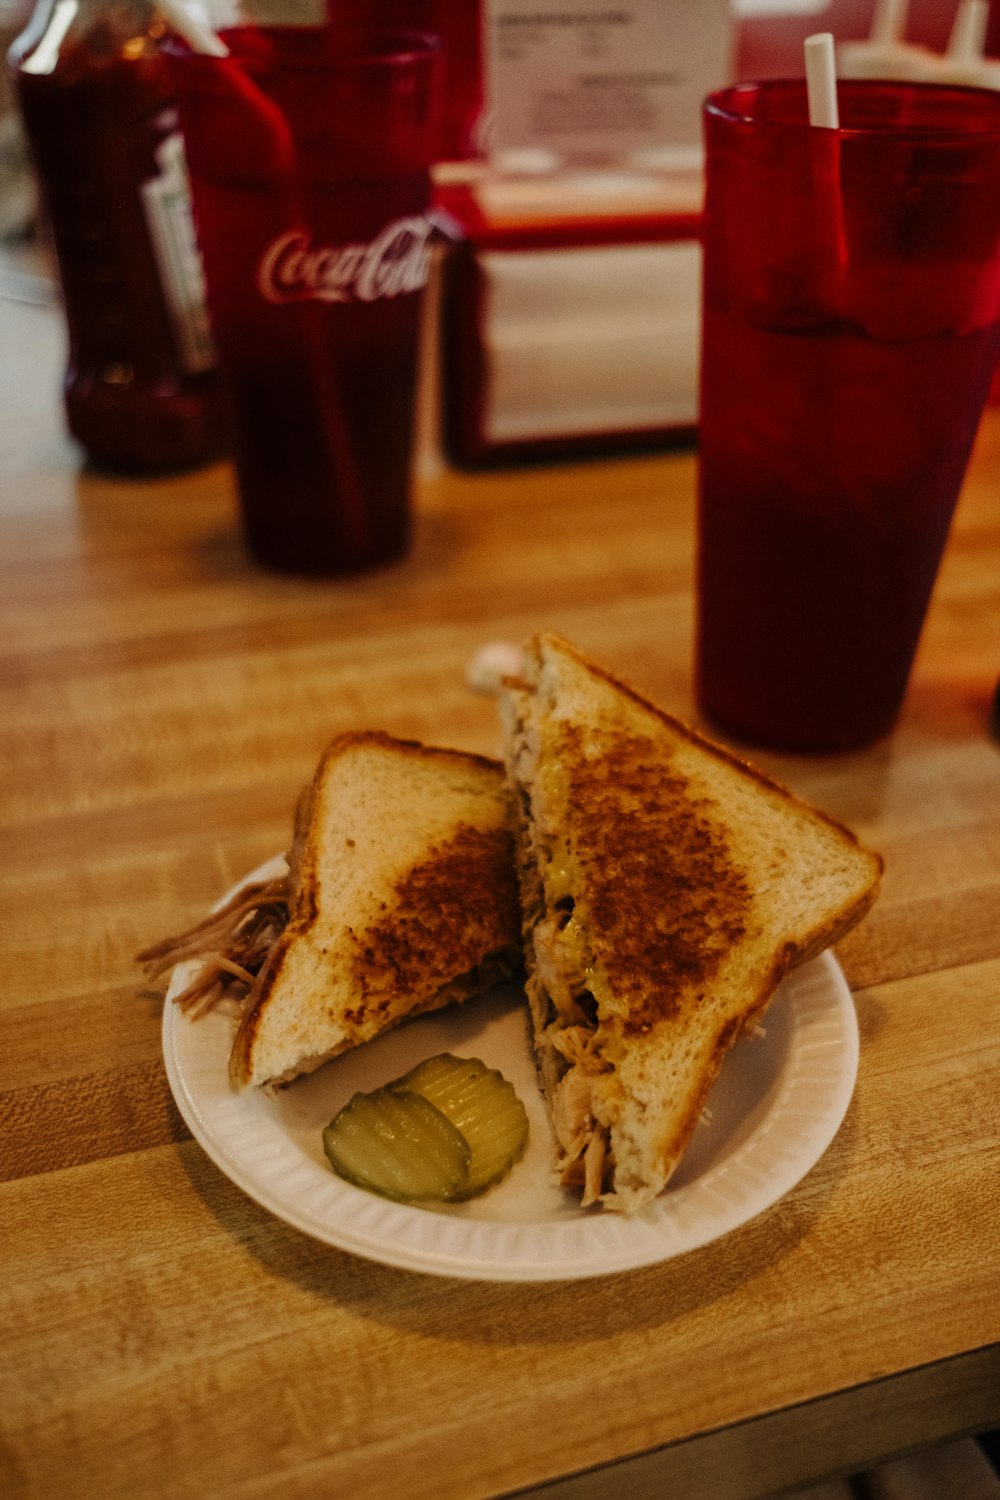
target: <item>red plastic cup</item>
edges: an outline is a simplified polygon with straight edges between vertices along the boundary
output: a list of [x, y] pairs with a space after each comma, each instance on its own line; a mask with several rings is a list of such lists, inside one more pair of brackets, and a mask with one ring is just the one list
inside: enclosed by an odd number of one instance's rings
[[374, 26], [426, 33], [437, 37], [441, 50], [436, 154], [439, 160], [452, 161], [481, 156], [480, 128], [483, 105], [484, 31], [483, 0], [326, 0], [325, 13], [328, 24], [336, 27], [342, 36], [358, 38]]
[[248, 545], [259, 562], [282, 571], [328, 575], [354, 574], [397, 558], [407, 549], [410, 529], [411, 456], [422, 288], [427, 280], [432, 232], [429, 168], [434, 156], [437, 42], [423, 35], [372, 32], [354, 54], [322, 27], [245, 27], [224, 32], [229, 58], [178, 54], [175, 63], [194, 207], [222, 385], [228, 405], [240, 503]]
[[792, 80], [732, 87], [710, 97], [705, 107], [706, 157], [696, 680], [700, 707], [721, 729], [749, 742], [795, 751], [828, 751], [868, 745], [890, 731], [897, 718], [960, 486], [1000, 348], [1000, 95], [984, 91], [880, 81], [839, 84], [840, 131], [809, 127], [805, 83]]

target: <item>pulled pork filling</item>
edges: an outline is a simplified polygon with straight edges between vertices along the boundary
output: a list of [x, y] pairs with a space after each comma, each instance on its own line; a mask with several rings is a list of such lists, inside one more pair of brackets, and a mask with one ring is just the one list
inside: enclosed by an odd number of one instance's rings
[[[274, 944], [288, 922], [291, 898], [288, 875], [269, 881], [245, 886], [217, 911], [180, 935], [168, 938], [136, 955], [151, 980], [180, 963], [201, 959], [201, 966], [194, 980], [175, 997], [175, 1002], [195, 1019], [218, 1007], [240, 1018], [245, 1011], [255, 981]], [[485, 955], [479, 964], [448, 982], [422, 1005], [414, 1007], [408, 1014], [419, 1014], [472, 996], [518, 973], [520, 955], [508, 949]]]
[[535, 845], [540, 906], [545, 913], [534, 924], [530, 933], [535, 965], [528, 985], [534, 1016], [539, 1065], [559, 1150], [558, 1168], [561, 1185], [582, 1190], [582, 1206], [593, 1204], [610, 1188], [614, 1165], [610, 1137], [614, 1089], [611, 1063], [603, 1056], [595, 991], [598, 985], [587, 944], [573, 915], [574, 901], [565, 890], [570, 859], [553, 857]]
[[183, 933], [166, 939], [136, 955], [151, 980], [184, 961], [202, 960], [196, 979], [175, 997], [175, 1002], [195, 1019], [218, 1007], [239, 1015], [244, 1012], [251, 989], [274, 943], [289, 920], [290, 882], [288, 875], [245, 886], [215, 912]]
[[560, 785], [558, 766], [543, 764], [538, 739], [523, 716], [519, 722], [513, 767], [519, 790], [520, 836], [518, 840], [523, 925], [527, 962], [526, 990], [531, 1008], [538, 1073], [557, 1143], [556, 1173], [562, 1186], [582, 1191], [581, 1204], [588, 1207], [611, 1189], [614, 1165], [610, 1134], [618, 1094], [612, 1063], [603, 1055], [596, 992], [602, 989], [584, 933], [575, 917], [576, 861], [564, 841], [560, 811], [566, 790]]

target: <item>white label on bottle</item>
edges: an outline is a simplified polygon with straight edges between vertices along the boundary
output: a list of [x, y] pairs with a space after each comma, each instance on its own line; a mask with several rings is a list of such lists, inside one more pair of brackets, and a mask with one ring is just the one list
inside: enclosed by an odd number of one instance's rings
[[142, 198], [167, 305], [170, 312], [181, 361], [185, 370], [192, 373], [213, 368], [215, 361], [205, 297], [204, 275], [194, 228], [190, 189], [181, 134], [175, 132], [166, 137], [156, 153], [160, 172], [142, 185]]

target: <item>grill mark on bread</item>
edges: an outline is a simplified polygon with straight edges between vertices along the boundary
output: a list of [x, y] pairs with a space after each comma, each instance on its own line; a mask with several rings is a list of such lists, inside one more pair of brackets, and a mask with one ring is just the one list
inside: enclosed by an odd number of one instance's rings
[[577, 726], [560, 727], [561, 753], [570, 769], [565, 815], [571, 840], [583, 833], [588, 854], [581, 916], [608, 985], [630, 1003], [624, 1026], [627, 1033], [640, 1033], [677, 1012], [681, 993], [689, 1006], [692, 985], [708, 987], [730, 950], [746, 932], [753, 897], [745, 875], [736, 862], [707, 800], [693, 795], [687, 779], [664, 761], [663, 747], [639, 736], [589, 734], [585, 745]]
[[[299, 800], [289, 865], [292, 919], [270, 952], [233, 1045], [229, 1072], [235, 1087], [279, 1087], [412, 1015], [465, 1001], [518, 970], [521, 959], [516, 883], [513, 875], [508, 801], [499, 763], [481, 756], [428, 746], [372, 731], [339, 735], [325, 750], [312, 783]], [[406, 927], [401, 940], [385, 931], [398, 920]]]
[[[442, 984], [460, 968], [464, 956], [471, 971], [482, 956], [480, 937], [482, 929], [498, 919], [516, 930], [519, 912], [511, 833], [505, 830], [485, 830], [462, 823], [447, 842], [430, 850], [428, 858], [415, 866], [396, 882], [387, 920], [367, 926], [361, 934], [350, 934], [355, 951], [353, 977], [360, 1003], [344, 1011], [347, 1021], [360, 1027], [369, 1013], [384, 1014], [397, 991], [407, 991], [417, 975], [425, 985], [427, 976], [440, 968]], [[457, 932], [453, 923], [456, 909], [462, 912], [467, 922]]]

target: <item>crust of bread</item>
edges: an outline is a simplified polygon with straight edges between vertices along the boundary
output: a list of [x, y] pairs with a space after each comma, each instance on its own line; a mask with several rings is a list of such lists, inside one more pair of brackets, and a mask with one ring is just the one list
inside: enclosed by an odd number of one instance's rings
[[326, 748], [312, 783], [299, 799], [290, 854], [291, 915], [258, 977], [232, 1048], [229, 1073], [235, 1088], [287, 1082], [416, 1014], [469, 998], [520, 967], [519, 918], [508, 797], [501, 765], [482, 756], [429, 746], [376, 731], [341, 734]]
[[853, 833], [729, 750], [673, 717], [564, 640], [542, 635], [528, 645], [524, 681], [508, 681], [501, 696], [508, 770], [520, 809], [518, 851], [529, 993], [540, 1074], [558, 1138], [557, 1168], [565, 1184], [575, 1184], [594, 1135], [605, 1157], [598, 1196], [608, 1207], [634, 1212], [659, 1193], [680, 1161], [726, 1053], [740, 1034], [758, 1024], [784, 975], [842, 937], [871, 908], [882, 872], [881, 857], [862, 848]]

